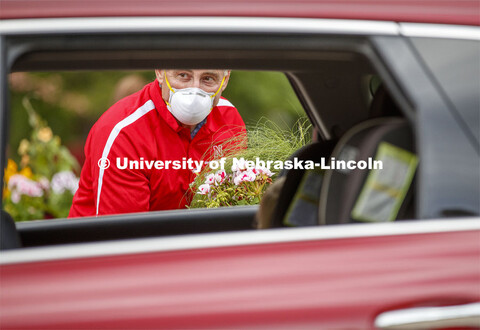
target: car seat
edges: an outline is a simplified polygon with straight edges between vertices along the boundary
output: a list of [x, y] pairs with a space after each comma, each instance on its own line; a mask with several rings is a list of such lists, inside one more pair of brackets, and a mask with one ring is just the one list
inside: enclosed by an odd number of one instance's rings
[[367, 221], [382, 222], [413, 217], [412, 190], [412, 183], [416, 170], [418, 160], [415, 154], [413, 134], [407, 119], [396, 117], [386, 117], [369, 120], [357, 125], [348, 131], [340, 140], [333, 151], [331, 157], [336, 160], [350, 161], [369, 160], [381, 160], [383, 168], [371, 169], [333, 169], [326, 170], [320, 193], [319, 212], [318, 216], [319, 224], [331, 224]]

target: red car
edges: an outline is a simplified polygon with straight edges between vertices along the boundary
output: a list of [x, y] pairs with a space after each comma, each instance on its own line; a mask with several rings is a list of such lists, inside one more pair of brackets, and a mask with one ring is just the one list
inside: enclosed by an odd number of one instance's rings
[[[305, 159], [324, 157], [347, 160], [357, 156], [382, 158], [395, 169], [379, 177], [378, 172], [330, 169], [323, 174], [312, 211], [291, 217], [290, 209], [300, 205], [294, 195], [301, 190], [304, 172], [292, 171], [283, 174], [286, 178], [264, 230], [254, 230], [251, 223], [262, 214], [264, 206], [155, 212], [91, 218], [36, 221], [12, 225], [7, 214], [2, 212], [2, 250], [0, 254], [0, 328], [81, 329], [85, 328], [215, 328], [416, 329], [480, 327], [480, 136], [479, 111], [480, 8], [477, 1], [384, 1], [326, 1], [276, 2], [272, 1], [174, 2], [42, 1], [2, 0], [0, 7], [1, 161], [4, 165], [8, 121], [7, 73], [19, 71], [69, 70], [150, 69], [162, 63], [163, 67], [223, 68], [285, 72], [317, 133], [316, 142], [295, 154]], [[372, 76], [380, 77], [382, 85], [372, 97], [367, 96]]]

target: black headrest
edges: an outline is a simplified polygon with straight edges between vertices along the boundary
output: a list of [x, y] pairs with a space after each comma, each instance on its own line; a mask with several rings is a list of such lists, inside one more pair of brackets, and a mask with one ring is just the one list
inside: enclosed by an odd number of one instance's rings
[[369, 118], [388, 117], [394, 116], [398, 117], [402, 117], [402, 112], [388, 92], [383, 84], [381, 84], [376, 91], [373, 98], [371, 105], [370, 104]]
[[346, 223], [360, 221], [386, 221], [398, 218], [405, 208], [417, 162], [415, 154], [413, 133], [409, 124], [406, 119], [395, 117], [388, 118], [376, 118], [359, 124], [348, 131], [341, 139], [332, 152], [332, 157], [337, 165], [336, 161], [348, 161], [353, 160], [357, 162], [371, 160], [370, 166], [376, 160], [382, 160], [383, 169], [370, 170], [366, 169], [349, 169], [337, 168], [327, 170], [324, 177], [320, 196], [319, 219], [320, 224]]

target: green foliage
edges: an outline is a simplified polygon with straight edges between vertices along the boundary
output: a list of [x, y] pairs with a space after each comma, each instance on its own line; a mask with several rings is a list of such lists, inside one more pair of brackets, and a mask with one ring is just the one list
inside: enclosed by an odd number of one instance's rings
[[68, 216], [72, 203], [73, 195], [74, 195], [71, 191], [66, 191], [60, 194], [56, 193], [51, 190], [46, 200], [46, 212], [50, 215], [55, 218], [64, 218]]
[[[40, 197], [33, 197], [22, 195], [21, 200], [16, 204], [12, 203], [11, 200], [5, 200], [3, 207], [5, 211], [9, 213], [15, 221], [23, 221], [37, 219], [43, 219], [45, 212], [44, 198]], [[18, 207], [19, 204], [22, 207]]]
[[222, 95], [228, 99], [236, 106], [243, 118], [246, 124], [254, 126], [263, 117], [267, 118], [274, 123], [284, 128], [289, 128], [301, 117], [305, 115], [304, 111], [287, 78], [284, 74], [277, 72], [237, 71], [232, 71], [229, 83]]
[[10, 75], [10, 101], [11, 107], [10, 124], [9, 156], [18, 162], [19, 158], [14, 151], [22, 139], [29, 134], [30, 128], [28, 121], [28, 116], [23, 107], [23, 99], [27, 97], [39, 116], [46, 119], [53, 131], [61, 138], [62, 142], [68, 146], [83, 145], [90, 128], [103, 112], [107, 109], [116, 101], [115, 97], [117, 86], [124, 77], [136, 77], [139, 82], [131, 92], [132, 93], [154, 78], [153, 72], [130, 73], [126, 72], [53, 72], [31, 73], [18, 72]]
[[20, 165], [22, 169], [18, 172], [18, 164], [10, 158], [5, 171], [5, 182], [3, 192], [3, 208], [17, 221], [41, 219], [48, 217], [67, 217], [74, 193], [78, 186], [78, 179], [72, 171], [79, 171], [79, 166], [77, 161], [70, 153], [68, 149], [61, 144], [59, 137], [54, 135], [51, 129], [43, 119], [34, 110], [29, 100], [25, 97], [23, 104], [28, 116], [28, 121], [31, 126], [30, 139], [23, 139], [18, 148], [18, 154], [21, 158]]
[[22, 165], [30, 167], [33, 173], [37, 175], [51, 180], [54, 174], [59, 172], [72, 170], [80, 172], [79, 164], [66, 147], [62, 145], [59, 136], [54, 136], [52, 131], [45, 121], [35, 112], [28, 98], [24, 98], [23, 104], [28, 114], [29, 123], [32, 128], [30, 140], [22, 140], [17, 153], [22, 157]]
[[294, 152], [311, 141], [311, 125], [306, 117], [298, 119], [290, 128], [285, 129], [269, 119], [263, 118], [256, 124], [247, 126], [248, 142], [248, 148], [240, 152], [238, 156], [249, 160], [253, 160], [257, 157], [263, 160], [279, 160], [284, 161]]

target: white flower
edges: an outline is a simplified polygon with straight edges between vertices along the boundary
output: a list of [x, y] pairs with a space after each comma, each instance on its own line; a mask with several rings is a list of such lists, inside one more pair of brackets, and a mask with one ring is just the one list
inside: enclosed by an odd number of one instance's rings
[[256, 176], [253, 172], [249, 171], [246, 171], [241, 173], [234, 178], [234, 183], [235, 185], [239, 185], [242, 182], [251, 182], [255, 181], [256, 177]]
[[224, 182], [227, 176], [226, 172], [223, 170], [218, 170], [215, 175], [214, 177], [215, 179], [215, 183], [216, 185], [220, 184]]
[[52, 178], [51, 183], [51, 187], [54, 193], [61, 194], [68, 190], [73, 194], [75, 193], [78, 188], [79, 180], [72, 171], [63, 171], [55, 174]]
[[241, 179], [241, 176], [236, 176], [234, 179], [234, 184], [237, 185], [238, 185], [242, 182], [244, 181]]
[[256, 174], [252, 172], [248, 173], [247, 171], [247, 175], [245, 179], [244, 180], [244, 181], [248, 181], [252, 182], [256, 180]]
[[210, 185], [206, 183], [207, 184], [203, 184], [199, 186], [199, 190], [198, 194], [206, 195], [207, 194], [210, 192]]
[[215, 181], [215, 174], [212, 173], [208, 175], [205, 180], [205, 184], [209, 184], [209, 185], [214, 183]]
[[255, 168], [252, 168], [247, 170], [247, 174], [251, 177], [255, 177], [255, 179], [257, 175], [261, 173], [260, 172], [259, 170]]

